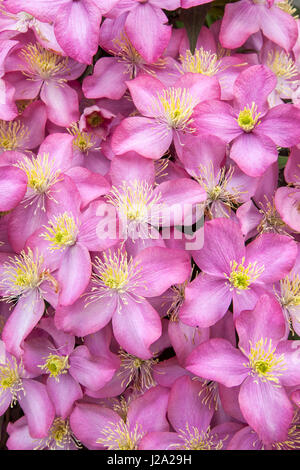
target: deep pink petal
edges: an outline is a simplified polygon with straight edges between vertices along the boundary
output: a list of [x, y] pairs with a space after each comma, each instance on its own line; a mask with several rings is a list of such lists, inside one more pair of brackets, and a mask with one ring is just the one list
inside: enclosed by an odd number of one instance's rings
[[33, 438], [42, 438], [48, 435], [49, 430], [55, 415], [55, 411], [47, 392], [45, 384], [29, 379], [23, 379], [24, 395], [19, 400], [20, 405], [26, 416], [27, 417], [30, 434]]
[[125, 351], [142, 359], [148, 359], [153, 356], [149, 349], [150, 345], [158, 339], [161, 335], [162, 329], [160, 317], [151, 305], [146, 301], [137, 302], [127, 295], [126, 298], [126, 304], [123, 302], [122, 309], [114, 314], [112, 321], [114, 334], [117, 341]]
[[255, 132], [245, 133], [239, 136], [233, 141], [230, 152], [230, 157], [234, 160], [244, 173], [252, 177], [256, 177], [260, 176], [277, 160], [278, 156], [276, 145], [270, 138], [265, 135], [259, 134]]
[[141, 117], [130, 117], [123, 120], [114, 133], [112, 139], [112, 150], [118, 155], [123, 154], [130, 151], [134, 151], [147, 158], [156, 159], [161, 158], [168, 149], [171, 143], [173, 135], [171, 129], [161, 124], [156, 123], [153, 119]]
[[244, 366], [245, 358], [239, 350], [233, 347], [229, 341], [219, 338], [217, 339], [211, 339], [198, 346], [191, 354], [187, 360], [186, 365], [187, 369], [200, 377], [207, 379], [216, 381], [228, 387], [236, 386], [241, 384], [248, 374], [248, 369]]
[[293, 416], [293, 407], [283, 387], [278, 387], [268, 380], [262, 381], [252, 377], [248, 377], [241, 386], [239, 397], [239, 401], [242, 413], [249, 424], [257, 433], [263, 443], [268, 444], [274, 442], [286, 441], [288, 435], [288, 430], [291, 424]]
[[60, 266], [57, 275], [60, 286], [60, 292], [59, 301], [61, 305], [70, 305], [76, 301], [85, 290], [89, 282], [92, 269], [90, 256], [86, 247], [78, 243], [66, 249]]
[[195, 327], [205, 328], [213, 325], [223, 317], [227, 311], [232, 299], [232, 294], [224, 278], [224, 281], [213, 276], [200, 274], [197, 278], [190, 283], [185, 289], [185, 299], [179, 311], [179, 317], [182, 322]]

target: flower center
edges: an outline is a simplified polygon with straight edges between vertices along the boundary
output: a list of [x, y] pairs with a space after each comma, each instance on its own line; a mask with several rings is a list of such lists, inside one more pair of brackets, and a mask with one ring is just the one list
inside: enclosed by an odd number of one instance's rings
[[181, 68], [182, 68], [181, 73], [196, 73], [205, 75], [212, 76], [219, 72], [221, 66], [221, 62], [216, 54], [205, 50], [201, 47], [200, 49], [196, 49], [193, 55], [190, 50], [187, 50], [184, 56], [180, 54]]
[[249, 289], [250, 284], [258, 278], [262, 274], [264, 270], [264, 266], [258, 267], [257, 262], [249, 263], [247, 267], [244, 266], [245, 260], [243, 256], [242, 261], [239, 265], [235, 260], [230, 262], [230, 266], [231, 270], [230, 276], [225, 275], [229, 281], [231, 285], [231, 291], [234, 287], [239, 290], [245, 290]]
[[54, 420], [52, 425], [46, 438], [40, 440], [38, 444], [34, 449], [35, 450], [49, 449], [50, 450], [57, 450], [61, 449], [68, 450], [74, 449], [74, 447], [78, 449], [83, 447], [80, 443], [75, 437], [70, 427], [68, 419], [66, 421], [60, 417], [54, 418]]
[[104, 121], [104, 119], [98, 111], [95, 111], [86, 117], [87, 124], [88, 123], [92, 128], [96, 128], [100, 126]]
[[55, 78], [56, 83], [62, 84], [67, 81], [59, 75], [65, 74], [70, 70], [67, 68], [68, 62], [68, 57], [63, 57], [51, 51], [44, 48], [38, 43], [36, 44], [29, 44], [21, 50], [20, 55], [27, 63], [27, 70], [22, 71], [23, 74], [32, 80], [40, 79], [45, 80]]
[[[250, 352], [248, 355], [249, 362], [243, 365], [251, 369], [250, 373], [255, 377], [259, 378], [263, 381], [269, 381], [273, 382], [278, 385], [279, 381], [278, 376], [282, 375], [282, 371], [285, 370], [284, 353], [279, 356], [275, 353], [276, 349], [272, 345], [272, 340], [267, 338], [262, 338], [256, 342], [254, 346], [250, 340]], [[241, 351], [245, 354], [244, 350]]]
[[[79, 150], [81, 152], [86, 153], [95, 146], [95, 142], [92, 135], [86, 132], [80, 130], [77, 124], [73, 124], [70, 129], [67, 129], [69, 133], [75, 137], [73, 141], [73, 146]], [[102, 117], [96, 112], [98, 116], [102, 119]], [[89, 117], [93, 115], [95, 113], [92, 113]], [[94, 126], [92, 127], [96, 127], [98, 126]]]
[[43, 269], [44, 258], [36, 253], [36, 256], [29, 248], [27, 255], [23, 250], [19, 255], [14, 258], [10, 258], [9, 262], [4, 263], [3, 267], [4, 269], [0, 283], [1, 288], [4, 289], [3, 299], [9, 302], [14, 300], [18, 297], [33, 289], [37, 288], [46, 278], [55, 285], [55, 281], [51, 276], [48, 270]]
[[15, 405], [18, 399], [20, 392], [24, 392], [23, 383], [22, 385], [22, 380], [19, 375], [19, 367], [17, 363], [15, 358], [12, 358], [11, 361], [8, 361], [4, 364], [0, 364], [0, 405], [2, 402], [1, 395], [5, 392], [9, 390], [11, 395], [11, 406]]
[[137, 450], [138, 444], [141, 439], [145, 434], [139, 424], [136, 424], [134, 428], [130, 430], [129, 422], [125, 423], [122, 419], [118, 424], [112, 423], [101, 431], [101, 437], [96, 442], [101, 444], [105, 446], [109, 450]]
[[157, 97], [154, 98], [151, 104], [151, 110], [155, 113], [157, 121], [168, 125], [168, 127], [181, 131], [189, 132], [193, 132], [196, 130], [190, 126], [193, 122], [192, 115], [193, 111], [196, 104], [192, 96], [188, 90], [184, 88], [176, 88], [172, 87], [167, 89], [166, 89], [159, 93], [157, 93]]
[[282, 50], [281, 52], [272, 50], [268, 52], [267, 63], [268, 67], [275, 73], [277, 77], [288, 79], [293, 77], [298, 74], [298, 70], [296, 65], [292, 58]]
[[285, 307], [295, 307], [300, 306], [300, 279], [299, 274], [294, 273], [292, 277], [288, 276], [280, 281], [281, 295], [281, 304]]
[[103, 252], [103, 258], [102, 260], [96, 257], [93, 265], [94, 271], [91, 278], [92, 286], [91, 291], [86, 294], [87, 301], [86, 306], [106, 296], [111, 296], [114, 294], [118, 294], [117, 300], [118, 304], [117, 310], [119, 311], [123, 308], [119, 301], [121, 300], [126, 304], [126, 297], [124, 294], [129, 293], [138, 302], [142, 297], [134, 293], [135, 289], [141, 285], [140, 278], [140, 273], [141, 269], [131, 256], [128, 260], [127, 253], [122, 253], [120, 249], [113, 254], [109, 249], [108, 253]]
[[110, 193], [107, 197], [108, 201], [116, 207], [123, 220], [135, 221], [141, 223], [148, 223], [153, 215], [153, 209], [156, 204], [158, 204], [161, 197], [161, 193], [155, 194], [154, 191], [153, 186], [148, 184], [146, 181], [139, 181], [135, 180], [130, 184], [123, 182], [121, 188], [113, 187]]
[[240, 127], [246, 132], [251, 132], [254, 128], [255, 127], [260, 124], [259, 118], [261, 114], [262, 113], [257, 113], [257, 106], [253, 101], [251, 107], [249, 105], [245, 106], [243, 110], [240, 111], [238, 116], [237, 121]]
[[185, 430], [180, 430], [178, 435], [183, 441], [183, 445], [177, 444], [173, 446], [178, 449], [187, 450], [220, 450], [223, 446], [223, 441], [229, 436], [225, 436], [221, 441], [218, 436], [211, 433], [210, 426], [206, 431], [200, 430], [192, 425], [191, 429], [187, 422]]
[[47, 221], [49, 225], [45, 227], [47, 231], [40, 236], [49, 241], [51, 246], [50, 250], [52, 251], [60, 249], [64, 249], [75, 244], [77, 237], [79, 229], [78, 228], [78, 221], [75, 220], [72, 214], [66, 212], [58, 216], [54, 216], [51, 220]]
[[49, 161], [49, 154], [44, 153], [32, 159], [25, 157], [23, 161], [19, 161], [15, 166], [19, 167], [21, 169], [26, 173], [28, 180], [28, 188], [32, 189], [36, 193], [40, 194], [47, 193], [51, 187], [57, 182], [60, 181], [60, 170], [55, 170], [55, 161]]
[[28, 127], [23, 124], [18, 120], [14, 121], [6, 121], [0, 120], [0, 148], [4, 151], [10, 150], [9, 151], [18, 149], [26, 141], [29, 132]]
[[49, 354], [44, 365], [38, 367], [50, 374], [50, 377], [54, 377], [57, 381], [59, 381], [59, 377], [61, 374], [65, 374], [69, 368], [70, 367], [68, 361], [68, 356], [62, 356], [51, 354]]
[[152, 376], [152, 368], [158, 361], [158, 359], [153, 359], [143, 360], [137, 357], [127, 353], [125, 351], [121, 350], [119, 354], [121, 358], [121, 368], [118, 374], [120, 376], [125, 375], [124, 379], [122, 382], [122, 386], [127, 386], [133, 382], [133, 387], [137, 390], [143, 390], [148, 389], [156, 385], [156, 383]]

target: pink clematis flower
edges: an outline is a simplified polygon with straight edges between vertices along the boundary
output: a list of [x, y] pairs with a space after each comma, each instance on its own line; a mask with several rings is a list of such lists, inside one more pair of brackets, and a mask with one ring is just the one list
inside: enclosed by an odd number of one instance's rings
[[202, 395], [202, 384], [193, 380], [187, 376], [183, 376], [176, 380], [171, 389], [168, 402], [168, 418], [175, 432], [149, 432], [141, 441], [139, 448], [142, 450], [152, 449], [167, 450], [225, 450], [228, 442], [228, 438], [238, 431], [241, 426], [239, 423], [225, 423], [215, 426], [210, 430], [210, 423], [215, 410], [206, 403]]
[[0, 341], [0, 415], [2, 416], [10, 405], [12, 406], [19, 402], [27, 420], [29, 430], [33, 438], [44, 438], [48, 433], [49, 427], [53, 420], [55, 411], [44, 384], [36, 380], [31, 379], [21, 362], [8, 352], [5, 348], [3, 341]]
[[193, 252], [193, 258], [202, 271], [198, 276], [185, 290], [185, 300], [178, 315], [181, 321], [191, 326], [207, 327], [212, 325], [224, 316], [232, 300], [235, 316], [245, 309], [253, 308], [259, 297], [266, 290], [272, 290], [273, 283], [283, 278], [293, 267], [297, 254], [297, 244], [289, 237], [271, 233], [266, 233], [261, 235], [245, 247], [242, 233], [237, 223], [230, 219], [220, 218], [205, 223], [204, 232], [204, 245], [201, 250]]
[[163, 4], [160, 0], [120, 0], [116, 5], [109, 13], [109, 17], [118, 17], [124, 15], [125, 22], [124, 29], [127, 36], [135, 48], [147, 62], [152, 63], [156, 61], [161, 56], [168, 44], [171, 36], [171, 32], [172, 28], [166, 24], [168, 20], [161, 8], [169, 10], [177, 9], [180, 5], [180, 0], [164, 0]]
[[184, 282], [189, 275], [190, 267], [190, 259], [188, 254], [180, 250], [157, 247], [150, 247], [142, 250], [134, 257], [128, 257], [127, 253], [118, 249], [108, 250], [95, 259], [91, 283], [85, 294], [72, 305], [64, 307], [60, 306], [56, 309], [55, 319], [56, 327], [81, 337], [95, 332], [103, 328], [112, 320], [113, 331], [116, 339], [120, 345], [125, 351], [142, 359], [150, 359], [153, 354], [149, 348], [161, 335], [162, 327], [160, 317], [147, 299], [161, 294], [173, 284], [179, 282]]
[[95, 404], [87, 403], [78, 403], [75, 408], [70, 417], [70, 422], [71, 428], [75, 435], [88, 449], [101, 450], [137, 450], [142, 439], [147, 433], [155, 431], [168, 431], [169, 425], [166, 416], [168, 400], [169, 390], [163, 387], [157, 386], [149, 390], [141, 396], [130, 401], [126, 406], [127, 409], [126, 418], [122, 418], [117, 412], [106, 407]]
[[33, 437], [31, 434], [26, 416], [22, 417], [13, 423], [11, 421], [7, 427], [7, 431], [9, 437], [6, 443], [8, 450], [66, 450], [77, 450], [83, 447], [82, 446], [71, 430], [68, 417], [64, 419], [57, 414], [49, 425], [48, 431], [45, 437], [39, 438]]
[[173, 139], [178, 153], [180, 156], [182, 145], [180, 139], [183, 134], [196, 132], [197, 128], [193, 118], [195, 108], [201, 101], [220, 98], [220, 89], [218, 81], [215, 77], [209, 77], [188, 73], [177, 80], [172, 87], [167, 88], [157, 79], [153, 77], [141, 76], [127, 83], [129, 89], [135, 105], [142, 116], [131, 117], [124, 119], [115, 131], [112, 140], [112, 149], [118, 155], [123, 154], [129, 151], [134, 151], [147, 158], [158, 159], [167, 151]]
[[277, 160], [278, 154], [276, 146], [288, 147], [298, 144], [300, 140], [300, 112], [293, 104], [284, 104], [276, 106], [268, 111], [267, 98], [276, 86], [277, 80], [273, 72], [261, 65], [254, 65], [240, 73], [234, 84], [234, 97], [233, 106], [223, 102], [212, 100], [198, 105], [194, 120], [194, 124], [200, 134], [209, 133], [218, 137], [230, 144], [230, 158], [234, 160], [244, 173], [252, 177], [261, 176], [271, 164]]
[[235, 324], [239, 339], [239, 349], [234, 348], [227, 340], [220, 338], [208, 340], [193, 351], [187, 361], [187, 369], [201, 377], [219, 382], [227, 387], [232, 387], [241, 385], [238, 398], [241, 411], [248, 424], [254, 429], [265, 444], [286, 440], [288, 436], [288, 431], [293, 419], [293, 407], [284, 388], [298, 385], [300, 380], [299, 367], [299, 342], [285, 340], [285, 322], [281, 308], [275, 298], [264, 294], [257, 303], [253, 311], [243, 311], [236, 320]]
[[295, 44], [298, 36], [298, 31], [295, 19], [292, 17], [293, 9], [287, 1], [273, 0], [264, 0], [257, 2], [250, 0], [243, 0], [233, 3], [227, 4], [225, 8], [225, 13], [222, 22], [220, 34], [220, 40], [223, 47], [233, 49], [242, 46], [249, 36], [261, 30], [265, 36], [287, 51], [291, 50]]
[[92, 75], [85, 77], [83, 84], [83, 89], [84, 95], [88, 98], [95, 98], [106, 97], [112, 99], [120, 99], [124, 94], [127, 89], [126, 81], [136, 78], [139, 74], [149, 74], [154, 75], [161, 70], [166, 68], [167, 62], [165, 58], [159, 58], [153, 63], [147, 61], [135, 48], [130, 41], [125, 31], [126, 14], [113, 19], [106, 18], [100, 29], [99, 38], [100, 46], [115, 57], [103, 57], [98, 60], [94, 67]]
[[[92, 63], [93, 55], [97, 52], [98, 44], [98, 34], [102, 16], [101, 11], [105, 3], [92, 0], [79, 0], [75, 1], [71, 0], [33, 0], [29, 1], [25, 0], [6, 0], [6, 8], [13, 13], [18, 13], [21, 11], [29, 13], [42, 22], [50, 23], [54, 23], [54, 34], [57, 41], [60, 46], [66, 54], [79, 62], [86, 64]], [[109, 10], [109, 5], [115, 2], [108, 2], [107, 6]]]
[[41, 144], [45, 136], [45, 127], [47, 119], [46, 106], [40, 101], [36, 101], [28, 104], [22, 113], [17, 117], [11, 121], [0, 120], [0, 149], [2, 152], [7, 151], [15, 151], [24, 152], [35, 149]]
[[5, 324], [2, 334], [2, 338], [8, 351], [19, 358], [23, 353], [23, 342], [34, 328], [44, 313], [45, 309], [44, 299], [56, 306], [58, 286], [56, 279], [52, 275], [49, 266], [42, 255], [29, 249], [27, 252], [22, 251], [20, 255], [12, 257], [7, 253], [1, 253], [0, 291], [2, 296], [2, 300], [9, 302], [16, 302], [14, 309]]
[[23, 38], [18, 47], [9, 58], [10, 59], [6, 66], [6, 78], [15, 89], [14, 99], [18, 100], [29, 99], [33, 99], [39, 96], [46, 106], [48, 119], [56, 124], [60, 126], [68, 126], [79, 119], [79, 105], [77, 92], [66, 82], [76, 79], [82, 74], [85, 69], [85, 65], [77, 62], [73, 59], [63, 56], [45, 48], [40, 43], [33, 41], [32, 42], [30, 36], [27, 41]]

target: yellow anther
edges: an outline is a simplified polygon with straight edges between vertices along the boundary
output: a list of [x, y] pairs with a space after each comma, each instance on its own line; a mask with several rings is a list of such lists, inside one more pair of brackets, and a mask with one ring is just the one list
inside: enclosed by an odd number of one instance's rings
[[43, 239], [50, 241], [51, 248], [50, 246], [51, 251], [59, 249], [64, 249], [75, 244], [79, 230], [78, 226], [78, 222], [72, 214], [66, 212], [58, 216], [54, 216], [48, 223], [48, 226], [45, 226], [46, 232], [40, 235]]
[[260, 112], [257, 112], [257, 106], [253, 101], [251, 107], [249, 105], [245, 106], [243, 110], [240, 111], [238, 116], [237, 121], [240, 127], [246, 132], [251, 132], [254, 128], [260, 124], [259, 118], [261, 114]]

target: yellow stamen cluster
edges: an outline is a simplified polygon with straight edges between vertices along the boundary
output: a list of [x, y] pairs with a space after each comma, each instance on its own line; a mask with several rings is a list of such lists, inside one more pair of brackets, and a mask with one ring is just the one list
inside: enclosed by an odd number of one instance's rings
[[210, 408], [214, 408], [216, 411], [218, 408], [218, 388], [217, 383], [213, 381], [205, 380], [202, 384], [202, 385], [201, 389], [199, 393], [199, 397], [201, 398], [201, 402], [210, 409]]
[[275, 6], [279, 8], [285, 12], [289, 14], [295, 18], [298, 18], [297, 12], [297, 8], [295, 8], [291, 0], [283, 0], [282, 1], [275, 4]]
[[179, 310], [185, 299], [185, 289], [188, 283], [188, 281], [185, 282], [171, 287], [174, 294], [171, 305], [168, 309], [167, 314], [172, 322], [177, 322], [178, 320], [178, 316]]
[[0, 405], [2, 402], [2, 395], [9, 390], [11, 397], [11, 407], [17, 403], [20, 392], [25, 393], [20, 375], [20, 369], [17, 363], [15, 358], [13, 358], [4, 364], [0, 364]]
[[101, 431], [101, 437], [96, 442], [101, 444], [106, 447], [107, 450], [137, 450], [139, 442], [145, 434], [139, 424], [136, 424], [134, 428], [130, 429], [129, 422], [125, 423], [122, 419], [117, 423], [113, 423], [113, 422]]
[[228, 436], [222, 439], [219, 439], [218, 436], [211, 433], [210, 426], [206, 431], [200, 430], [194, 426], [190, 427], [187, 422], [185, 429], [179, 431], [178, 435], [183, 441], [183, 445], [179, 444], [171, 445], [170, 447], [182, 450], [221, 450], [223, 446], [224, 441]]
[[229, 281], [232, 289], [245, 290], [249, 289], [250, 284], [258, 278], [262, 274], [264, 270], [264, 266], [257, 267], [257, 262], [249, 263], [247, 267], [244, 266], [245, 261], [245, 257], [243, 257], [241, 262], [239, 265], [235, 260], [230, 262], [230, 266], [231, 270], [230, 276], [225, 275]]
[[56, 183], [61, 180], [61, 172], [55, 168], [55, 163], [53, 160], [49, 160], [49, 154], [43, 154], [31, 159], [27, 157], [17, 163], [16, 166], [23, 170], [26, 174], [28, 179], [28, 187], [32, 189], [35, 193], [42, 194], [47, 193], [51, 187]]
[[88, 153], [93, 147], [96, 151], [97, 149], [95, 146], [95, 142], [92, 135], [79, 129], [78, 124], [73, 124], [68, 130], [69, 133], [75, 137], [73, 141], [73, 146], [83, 153]]
[[[272, 340], [267, 338], [262, 338], [253, 345], [250, 340], [250, 351], [248, 355], [249, 362], [242, 364], [246, 367], [251, 369], [250, 374], [254, 376], [254, 377], [263, 381], [269, 381], [276, 385], [279, 385], [279, 381], [278, 376], [282, 375], [282, 373], [285, 369], [284, 354], [278, 355], [276, 353], [276, 348], [272, 344]], [[242, 350], [245, 355], [245, 351], [242, 348]]]
[[10, 260], [3, 265], [4, 270], [0, 281], [0, 285], [4, 292], [3, 299], [9, 301], [14, 301], [16, 297], [26, 293], [28, 291], [39, 287], [42, 282], [46, 279], [50, 280], [50, 282], [54, 282], [48, 270], [43, 269], [44, 258], [36, 253], [35, 255], [29, 248], [26, 254], [23, 250], [20, 255], [8, 259]]
[[266, 204], [260, 204], [262, 208], [258, 211], [262, 215], [262, 219], [257, 228], [258, 233], [267, 233], [271, 232], [287, 235], [289, 234], [285, 231], [286, 225], [284, 221], [280, 217], [276, 209], [274, 201], [270, 202], [266, 197]]
[[288, 432], [288, 436], [286, 440], [281, 442], [277, 442], [272, 444], [272, 448], [275, 450], [299, 450], [300, 446], [300, 430], [299, 411], [297, 410], [294, 414], [291, 426], [290, 427]]
[[120, 62], [124, 62], [126, 65], [126, 70], [129, 75], [131, 79], [135, 78], [139, 69], [142, 69], [151, 75], [155, 75], [155, 71], [151, 68], [163, 68], [166, 64], [166, 60], [161, 58], [156, 61], [149, 66], [142, 57], [139, 53], [134, 47], [130, 41], [126, 33], [122, 33], [119, 38], [114, 39], [113, 43], [118, 50], [119, 51], [109, 51], [114, 55], [118, 56], [120, 58]]
[[68, 356], [62, 356], [53, 354], [49, 354], [44, 364], [37, 367], [39, 367], [50, 375], [50, 377], [54, 377], [57, 381], [59, 381], [59, 377], [61, 374], [65, 374], [67, 373], [70, 366], [68, 362]]
[[51, 220], [48, 221], [49, 226], [45, 226], [46, 232], [40, 235], [41, 237], [50, 242], [50, 250], [52, 251], [66, 248], [75, 244], [79, 230], [78, 226], [78, 222], [73, 215], [66, 212], [58, 216], [54, 216]]
[[161, 193], [154, 194], [154, 187], [145, 181], [134, 180], [131, 184], [124, 182], [120, 188], [113, 186], [107, 198], [108, 201], [116, 207], [122, 219], [142, 223], [150, 222], [149, 218], [155, 216], [155, 212], [153, 215], [153, 208], [157, 203], [158, 205], [161, 198]]
[[126, 295], [134, 296], [135, 301], [138, 302], [144, 299], [139, 295], [134, 293], [136, 287], [141, 286], [140, 275], [141, 268], [139, 267], [138, 263], [134, 261], [132, 257], [128, 258], [127, 253], [122, 252], [119, 248], [118, 252], [112, 253], [109, 249], [108, 253], [103, 253], [103, 259], [95, 258], [95, 262], [93, 264], [94, 271], [91, 278], [92, 286], [91, 290], [86, 295], [86, 306], [106, 296], [112, 297], [114, 294], [118, 294], [116, 298], [118, 303], [117, 310], [121, 312], [122, 304], [127, 304], [127, 299]]
[[81, 449], [82, 447], [81, 443], [77, 440], [72, 431], [69, 424], [69, 420], [65, 420], [60, 417], [54, 418], [54, 420], [47, 437], [39, 441], [38, 445], [33, 450], [41, 450], [45, 449], [52, 450], [58, 450], [62, 449], [67, 450], [71, 450], [75, 448]]
[[169, 88], [157, 93], [157, 97], [154, 98], [151, 104], [151, 108], [156, 117], [157, 121], [168, 125], [168, 127], [179, 131], [192, 132], [195, 130], [192, 126], [193, 121], [192, 114], [196, 104], [194, 101], [193, 97], [187, 89], [170, 87]]
[[6, 121], [0, 120], [0, 147], [2, 151], [10, 151], [15, 150], [24, 144], [28, 136], [29, 132], [28, 128], [22, 123], [18, 120], [12, 121]]
[[246, 132], [251, 132], [254, 128], [260, 124], [259, 118], [260, 118], [261, 113], [257, 111], [257, 105], [253, 102], [252, 101], [251, 107], [248, 105], [244, 107], [244, 109], [240, 111], [238, 116], [237, 121], [240, 127]]
[[184, 56], [181, 54], [179, 58], [181, 62], [181, 73], [196, 73], [209, 76], [213, 76], [219, 72], [221, 68], [221, 62], [216, 54], [210, 51], [206, 51], [201, 46], [200, 49], [195, 49], [194, 54], [192, 54], [190, 50], [187, 50]]
[[97, 257], [95, 261], [96, 275], [96, 279], [101, 280], [106, 287], [117, 290], [122, 292], [126, 290], [126, 286], [131, 278], [136, 275], [137, 265], [138, 264], [134, 263], [132, 257], [128, 260], [126, 253], [122, 253], [119, 249], [118, 252], [113, 254], [109, 253], [108, 256], [105, 252], [103, 255], [104, 260], [102, 261]]
[[300, 275], [295, 273], [291, 276], [287, 276], [283, 279], [280, 282], [281, 295], [280, 300], [282, 306], [287, 308], [292, 307], [296, 307], [300, 306]]
[[121, 350], [119, 354], [121, 361], [121, 366], [120, 370], [118, 374], [120, 376], [124, 375], [125, 377], [122, 382], [122, 386], [127, 386], [131, 384], [134, 389], [138, 391], [148, 389], [156, 385], [156, 383], [152, 375], [152, 368], [158, 361], [158, 359], [153, 359], [143, 360], [126, 352]]
[[272, 50], [268, 52], [267, 62], [266, 63], [271, 70], [275, 73], [277, 77], [282, 78], [288, 80], [290, 79], [299, 73], [296, 65], [294, 60], [290, 56], [283, 51], [274, 51]]
[[40, 79], [46, 80], [49, 79], [54, 79], [58, 84], [62, 84], [67, 80], [61, 77], [61, 74], [65, 74], [69, 72], [68, 65], [68, 57], [62, 57], [62, 56], [44, 48], [38, 43], [34, 44], [29, 44], [21, 50], [20, 55], [22, 59], [26, 61], [28, 69], [21, 72], [31, 80]]
[[228, 188], [228, 186], [234, 174], [234, 168], [230, 166], [227, 170], [224, 166], [221, 168], [215, 176], [214, 163], [210, 162], [209, 166], [200, 165], [198, 174], [193, 176], [196, 180], [205, 190], [207, 194], [206, 205], [206, 209], [207, 215], [211, 218], [213, 218], [212, 208], [215, 202], [219, 201], [223, 204], [218, 205], [218, 209], [221, 210], [224, 217], [229, 217], [231, 209], [235, 209], [239, 206], [240, 196], [248, 191], [242, 191], [240, 186]]

